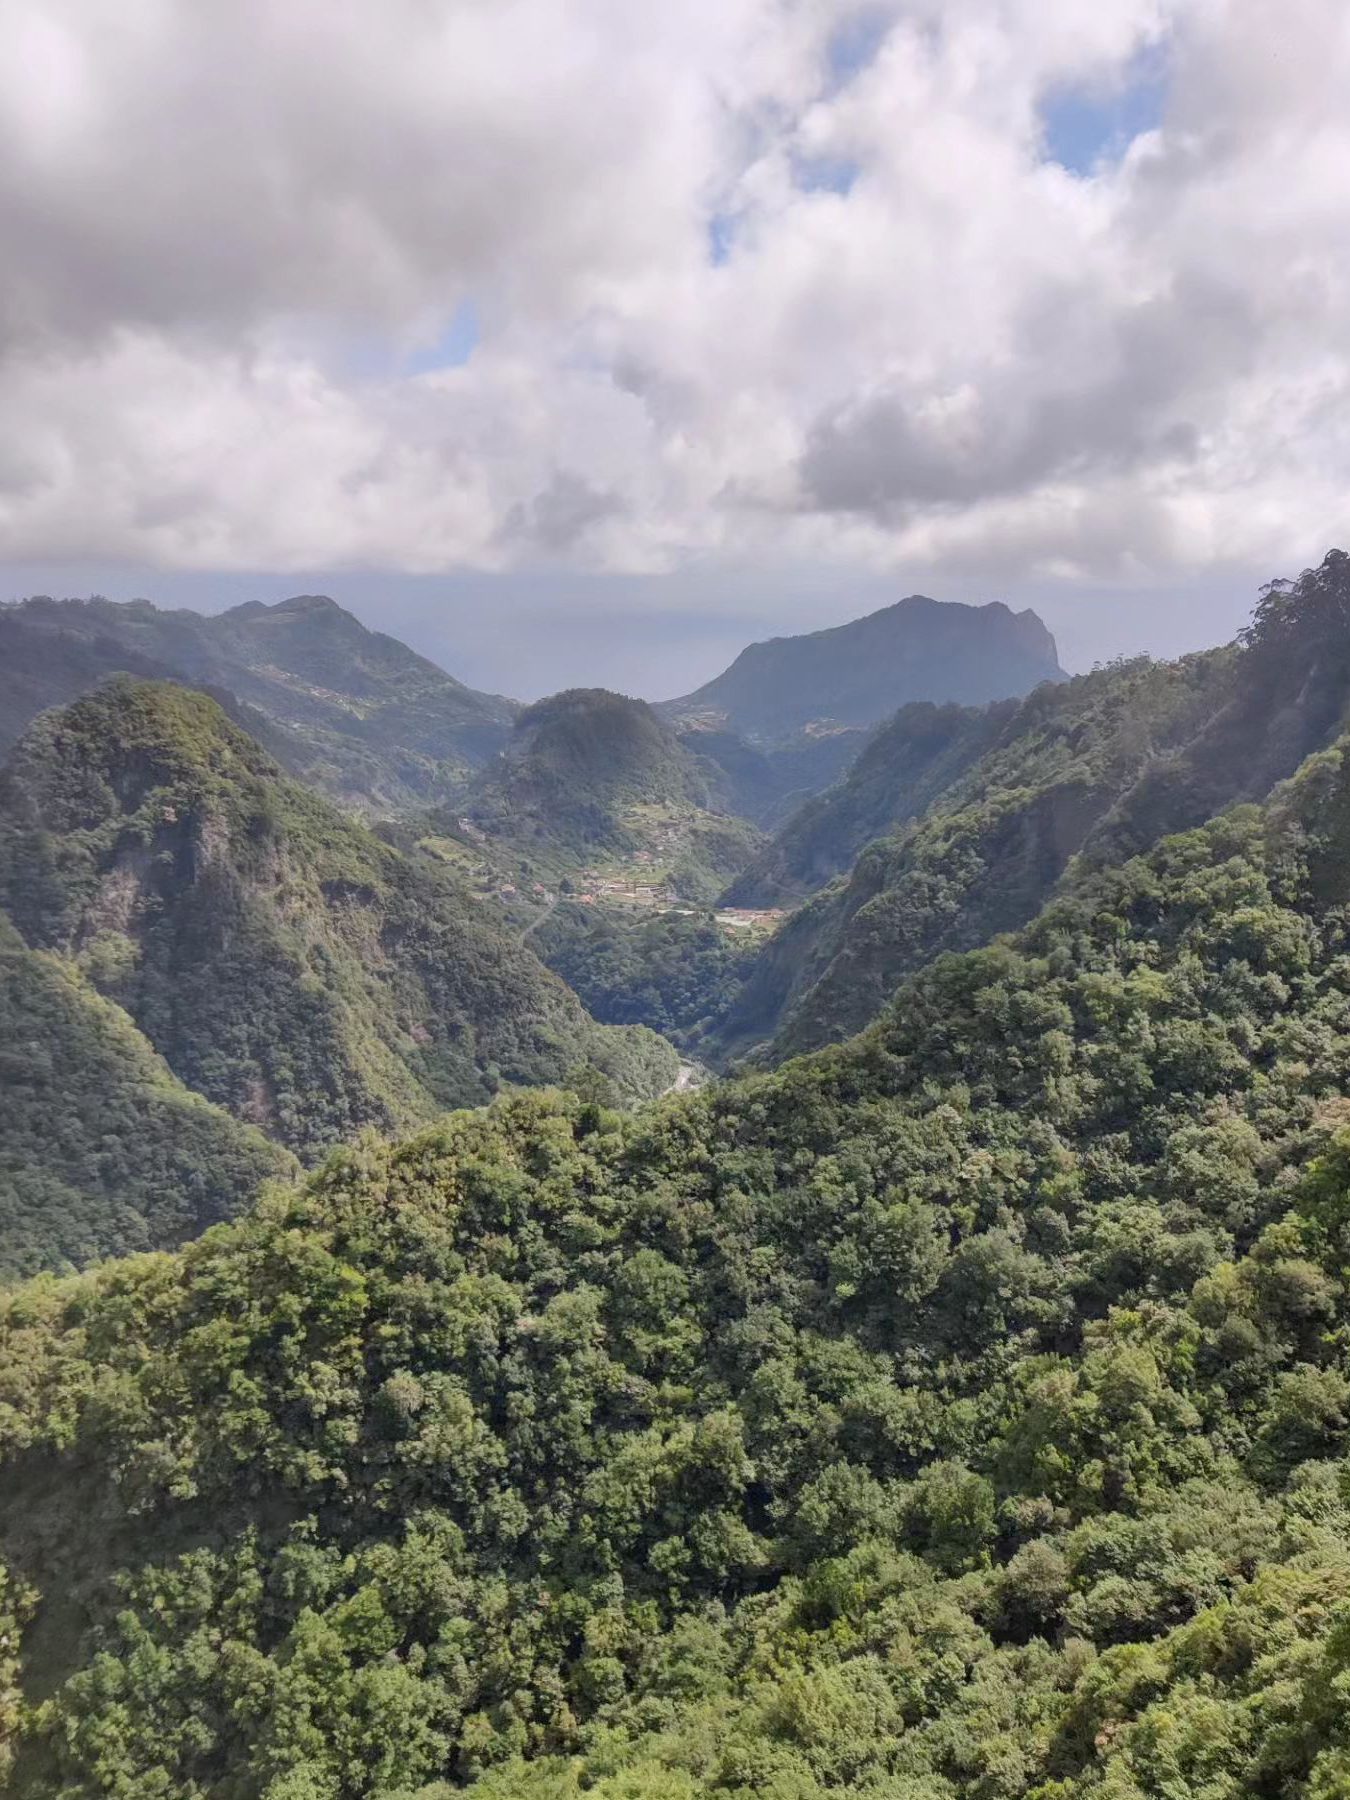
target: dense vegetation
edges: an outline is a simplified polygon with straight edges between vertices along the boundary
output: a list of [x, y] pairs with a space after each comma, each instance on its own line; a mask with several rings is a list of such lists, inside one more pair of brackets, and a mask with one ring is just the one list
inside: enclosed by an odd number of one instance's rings
[[[1243, 647], [1176, 665], [1129, 664], [1037, 696], [1005, 717], [913, 713], [792, 841], [884, 810], [888, 766], [932, 795], [886, 843], [911, 897], [917, 967], [862, 1036], [781, 1068], [620, 1114], [592, 1063], [578, 1095], [511, 1093], [392, 1146], [366, 1134], [195, 1243], [17, 1287], [0, 1302], [0, 1787], [27, 1800], [717, 1800], [1346, 1800], [1350, 1775], [1350, 741], [1336, 731], [1350, 680], [1350, 565], [1339, 559], [1266, 592]], [[266, 754], [199, 694], [127, 681], [43, 722], [21, 747], [0, 791], [0, 889], [25, 937], [0, 936], [6, 1062], [36, 1158], [61, 1083], [79, 1083], [82, 1102], [50, 1192], [73, 1226], [42, 1258], [96, 1249], [98, 1178], [144, 1196], [113, 1228], [155, 1242], [225, 1210], [236, 1159], [272, 1149], [178, 1086], [141, 1038], [193, 967], [180, 942], [254, 974], [210, 1027], [234, 1055], [289, 1035], [299, 1106], [317, 1092], [289, 1007], [333, 995], [304, 1017], [324, 1062], [358, 1050], [375, 1081], [433, 1083], [449, 1065], [430, 970], [494, 937], [503, 966], [522, 956], [448, 880], [282, 779]], [[610, 922], [565, 905], [533, 930], [615, 1006], [651, 971], [645, 1003], [682, 1025], [727, 976], [699, 918]], [[174, 1115], [186, 1166], [220, 1174], [221, 1192], [176, 1194], [157, 1119]], [[1015, 936], [922, 960], [997, 923], [1007, 890], [1027, 915]], [[1167, 831], [1268, 787], [1313, 749], [1290, 782], [1176, 836]]]
[[597, 1027], [563, 984], [430, 861], [402, 852], [282, 775], [268, 755], [202, 694], [170, 685], [121, 680], [37, 721], [0, 777], [0, 902], [29, 946], [67, 956], [94, 987], [124, 1008], [184, 1084], [302, 1153], [313, 1153], [367, 1125], [402, 1130], [509, 1085], [604, 1077], [618, 1094], [652, 1095], [674, 1079], [675, 1053], [650, 1034]]
[[371, 631], [325, 596], [298, 596], [270, 607], [253, 601], [209, 617], [186, 610], [162, 611], [144, 601], [120, 604], [101, 599], [57, 601], [41, 597], [0, 609], [0, 713], [0, 752], [7, 749], [41, 710], [76, 699], [101, 677], [116, 671], [170, 678], [236, 698], [258, 714], [269, 748], [290, 769], [343, 803], [383, 813], [402, 806], [431, 804], [459, 791], [470, 772], [493, 756], [507, 740], [514, 704], [470, 689], [390, 636]]
[[973, 762], [963, 752], [979, 743], [955, 729], [950, 780], [934, 795], [933, 776], [947, 773], [940, 756], [928, 765], [916, 757], [904, 712], [843, 782], [802, 814], [759, 859], [744, 891], [845, 863], [857, 843], [860, 820], [877, 817], [888, 803], [906, 824], [868, 845], [845, 876], [803, 907], [760, 956], [722, 1032], [724, 1054], [770, 1038], [775, 1059], [841, 1039], [873, 1019], [904, 977], [944, 950], [972, 947], [1029, 919], [1067, 875], [1116, 862], [1238, 800], [1259, 799], [1339, 730], [1350, 694], [1350, 639], [1342, 619], [1350, 600], [1350, 561], [1333, 551], [1319, 568], [1267, 589], [1244, 644], [1169, 664], [1136, 658], [1034, 693], [1013, 710], [987, 715], [998, 733]]
[[575, 990], [593, 1016], [604, 1023], [648, 1025], [695, 1055], [709, 1026], [721, 1017], [738, 992], [755, 953], [746, 943], [736, 941], [706, 913], [681, 910], [627, 916], [618, 908], [596, 908], [572, 903], [559, 905], [530, 936], [537, 954]]
[[266, 1178], [292, 1174], [294, 1160], [261, 1135], [183, 1087], [121, 1009], [98, 995], [68, 959], [29, 949], [0, 914], [0, 1279], [180, 1242], [244, 1208]]
[[933, 963], [855, 1043], [629, 1117], [560, 1097], [516, 1096], [392, 1148], [363, 1141], [308, 1181], [189, 1247], [18, 1290], [5, 1308], [0, 1404], [11, 1789], [17, 1796], [433, 1800], [466, 1783], [485, 1800], [815, 1799], [846, 1792], [893, 1800], [1197, 1800], [1344, 1796], [1350, 1779], [1350, 1519], [1344, 1461], [1350, 1445], [1350, 1138], [1350, 747], [1339, 743], [1272, 798], [1084, 879], [1017, 937]]
[[[214, 615], [159, 610], [147, 602], [33, 599], [0, 607], [0, 755], [8, 751], [41, 710], [68, 703], [114, 672], [179, 681], [211, 693], [286, 769], [345, 805], [384, 817], [437, 805], [457, 810], [472, 775], [511, 743], [516, 704], [473, 691], [390, 636], [370, 630], [322, 596], [298, 596], [270, 607], [254, 602]], [[768, 828], [839, 776], [866, 736], [862, 729], [794, 733], [779, 742], [754, 744], [701, 718], [697, 728], [679, 732], [681, 746], [697, 766], [696, 787], [715, 792], [718, 807]], [[618, 700], [591, 690], [593, 700]]]
[[661, 710], [674, 720], [714, 723], [753, 740], [772, 743], [826, 722], [836, 727], [870, 727], [912, 700], [980, 704], [1026, 693], [1043, 681], [1063, 679], [1053, 638], [1033, 611], [1014, 614], [1001, 602], [979, 607], [937, 602], [917, 594], [835, 628], [749, 645], [724, 672], [690, 695], [664, 703]]

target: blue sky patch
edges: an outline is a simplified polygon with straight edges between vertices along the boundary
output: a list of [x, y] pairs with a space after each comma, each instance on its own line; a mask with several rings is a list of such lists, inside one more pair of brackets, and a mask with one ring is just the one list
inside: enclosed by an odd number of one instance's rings
[[1101, 164], [1120, 160], [1135, 137], [1158, 126], [1164, 114], [1167, 92], [1167, 65], [1161, 53], [1138, 58], [1124, 83], [1113, 89], [1066, 87], [1053, 92], [1042, 105], [1041, 114], [1046, 160], [1056, 162], [1073, 174], [1088, 177]]
[[859, 165], [854, 159], [840, 156], [815, 156], [795, 155], [792, 159], [792, 174], [794, 185], [800, 190], [808, 192], [825, 191], [847, 196], [861, 172]]
[[403, 372], [408, 375], [419, 375], [446, 368], [459, 367], [467, 362], [480, 341], [481, 331], [477, 309], [472, 299], [465, 299], [459, 304], [446, 327], [435, 341], [409, 353], [403, 364]]
[[723, 266], [728, 260], [736, 238], [736, 220], [733, 214], [723, 211], [716, 211], [710, 217], [708, 225], [708, 252], [710, 262], [715, 266]]
[[837, 28], [830, 38], [826, 53], [831, 88], [837, 89], [845, 86], [871, 64], [889, 33], [892, 21], [888, 11], [878, 7], [865, 7], [855, 12]]

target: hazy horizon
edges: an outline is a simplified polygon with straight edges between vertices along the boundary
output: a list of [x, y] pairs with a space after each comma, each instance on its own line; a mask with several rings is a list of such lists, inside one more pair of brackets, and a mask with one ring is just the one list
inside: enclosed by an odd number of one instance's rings
[[301, 593], [325, 593], [371, 627], [398, 637], [472, 687], [528, 701], [569, 686], [599, 686], [658, 701], [689, 692], [720, 672], [748, 643], [840, 625], [914, 593], [975, 606], [1000, 599], [1015, 610], [1034, 609], [1055, 638], [1061, 664], [1071, 675], [1119, 655], [1171, 657], [1227, 641], [1245, 624], [1262, 582], [1319, 561], [1330, 543], [1279, 571], [1225, 571], [1175, 590], [1100, 588], [1065, 591], [1058, 583], [983, 591], [975, 581], [910, 583], [892, 576], [843, 581], [836, 571], [788, 570], [769, 596], [760, 571], [687, 571], [678, 575], [605, 578], [562, 572], [425, 576], [345, 571], [228, 574], [59, 564], [0, 565], [0, 598], [10, 601], [36, 594], [82, 598], [96, 593], [113, 600], [147, 599], [158, 606], [214, 613], [253, 599], [270, 604]]

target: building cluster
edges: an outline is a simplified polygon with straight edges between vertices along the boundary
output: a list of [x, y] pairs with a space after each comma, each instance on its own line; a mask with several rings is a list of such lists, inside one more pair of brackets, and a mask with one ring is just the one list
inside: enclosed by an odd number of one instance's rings
[[[631, 877], [604, 875], [595, 870], [582, 870], [579, 880], [584, 884], [576, 897], [582, 904], [592, 904], [602, 900], [622, 902], [642, 906], [668, 906], [677, 898], [667, 885], [646, 875], [635, 875]], [[648, 853], [639, 853], [640, 858]]]
[[736, 929], [754, 929], [773, 930], [786, 916], [786, 910], [779, 908], [755, 909], [732, 908], [718, 910], [715, 916], [718, 922]]

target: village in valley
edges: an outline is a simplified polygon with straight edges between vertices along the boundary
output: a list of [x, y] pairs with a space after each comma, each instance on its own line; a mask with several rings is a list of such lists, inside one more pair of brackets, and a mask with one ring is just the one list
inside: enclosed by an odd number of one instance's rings
[[[635, 867], [632, 873], [614, 874], [612, 866], [605, 869], [588, 868], [580, 871], [577, 878], [578, 889], [570, 898], [582, 905], [606, 903], [675, 912], [688, 916], [702, 910], [684, 900], [668, 885], [654, 865], [655, 859], [650, 851], [638, 851], [631, 857]], [[786, 915], [783, 909], [716, 908], [713, 913], [717, 921], [730, 929], [772, 932]]]
[[504, 884], [497, 892], [506, 903], [522, 898], [550, 906], [562, 898], [584, 906], [611, 905], [691, 916], [710, 909], [718, 923], [731, 931], [769, 934], [775, 931], [787, 913], [782, 909], [708, 908], [695, 905], [675, 891], [649, 851], [638, 851], [624, 862], [580, 869], [573, 877], [565, 878], [558, 893], [535, 881], [524, 894], [513, 884]]
[[564, 872], [534, 867], [530, 862], [508, 870], [494, 854], [493, 841], [471, 818], [456, 818], [456, 834], [424, 839], [422, 847], [458, 869], [480, 900], [494, 898], [529, 926], [538, 922], [540, 908], [550, 911], [562, 901], [589, 907], [614, 907], [690, 916], [709, 913], [730, 935], [772, 936], [787, 915], [785, 909], [720, 907], [708, 903], [700, 904], [679, 892], [672, 883], [669, 865], [683, 846], [678, 828], [662, 820], [649, 833], [655, 848], [638, 849]]

